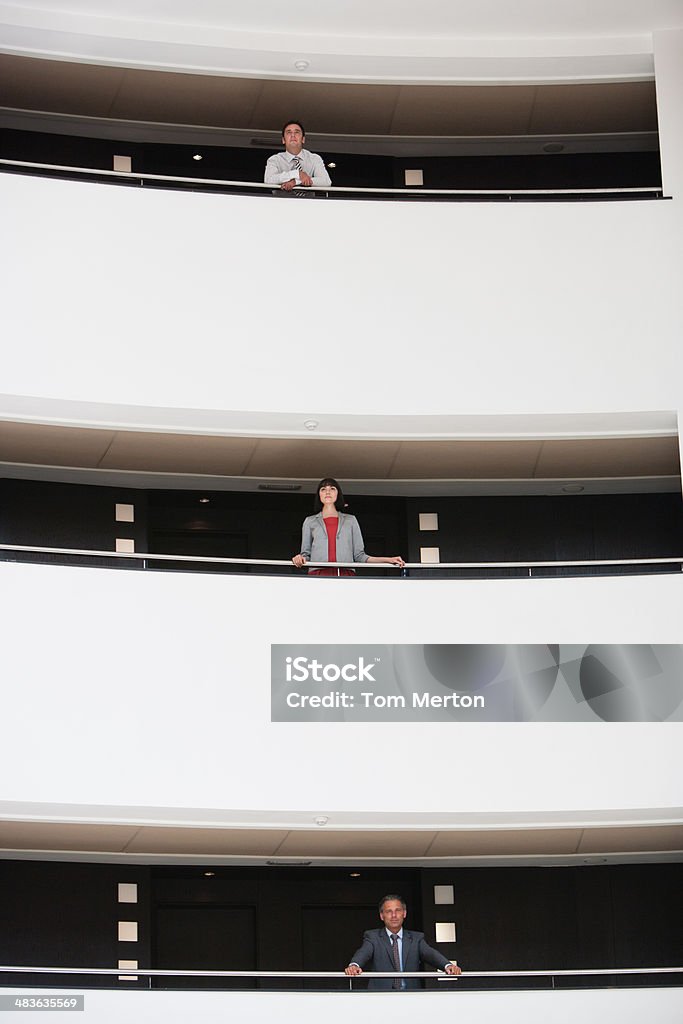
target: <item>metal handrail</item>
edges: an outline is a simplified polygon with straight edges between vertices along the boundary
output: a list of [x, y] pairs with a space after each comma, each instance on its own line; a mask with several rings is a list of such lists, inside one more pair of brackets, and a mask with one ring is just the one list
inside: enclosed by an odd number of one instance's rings
[[[631, 187], [541, 189], [433, 189], [418, 187], [358, 187], [329, 185], [312, 190], [335, 193], [393, 195], [476, 196], [499, 196], [520, 195], [539, 196], [631, 194], [654, 193], [663, 197], [662, 185]], [[95, 168], [85, 168], [68, 165], [49, 164], [0, 158], [0, 166], [30, 168], [71, 174], [94, 175], [115, 178], [124, 181], [155, 181], [196, 185], [213, 185], [228, 189], [235, 188], [271, 193], [275, 186], [271, 184], [233, 180], [162, 175], [143, 172], [129, 172]]]
[[[683, 556], [646, 558], [531, 561], [407, 563], [402, 567], [387, 563], [347, 562], [305, 562], [305, 568], [339, 568], [372, 569], [383, 568], [399, 570], [403, 568], [432, 571], [444, 569], [551, 568], [626, 565], [656, 565], [660, 564], [683, 565]], [[82, 556], [149, 561], [168, 561], [194, 563], [276, 566], [294, 568], [291, 559], [266, 559], [187, 555], [144, 552], [122, 552], [73, 548], [58, 548], [0, 543], [0, 551], [12, 551], [56, 555]]]
[[151, 977], [278, 978], [341, 978], [347, 980], [355, 978], [433, 978], [447, 979], [483, 977], [497, 978], [504, 977], [612, 976], [617, 975], [670, 974], [683, 973], [683, 967], [660, 967], [534, 970], [498, 971], [464, 971], [459, 975], [434, 974], [436, 972], [365, 972], [357, 976], [350, 976], [341, 971], [294, 971], [262, 970], [246, 971], [224, 970], [178, 970], [131, 968], [94, 968], [15, 966], [0, 966], [0, 973], [27, 973], [117, 976], [124, 975]]

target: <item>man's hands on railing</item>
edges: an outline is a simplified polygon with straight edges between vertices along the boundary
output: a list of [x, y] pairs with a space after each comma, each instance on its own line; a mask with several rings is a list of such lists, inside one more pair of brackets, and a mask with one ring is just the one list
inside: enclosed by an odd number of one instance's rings
[[[368, 556], [368, 562], [375, 564], [390, 564], [399, 567], [404, 567], [406, 563], [400, 554], [396, 556]], [[302, 554], [298, 554], [292, 557], [293, 564], [298, 568], [302, 568], [306, 563], [306, 559]]]
[[[461, 968], [455, 963], [449, 963], [444, 966], [443, 970], [447, 975], [454, 976], [460, 975], [462, 972]], [[348, 976], [358, 976], [363, 973], [362, 968], [353, 962], [344, 969], [344, 973]]]
[[299, 183], [297, 183], [295, 178], [289, 179], [281, 184], [281, 190], [290, 191], [296, 187], [309, 187], [313, 185], [313, 178], [301, 169], [298, 171], [299, 179]]

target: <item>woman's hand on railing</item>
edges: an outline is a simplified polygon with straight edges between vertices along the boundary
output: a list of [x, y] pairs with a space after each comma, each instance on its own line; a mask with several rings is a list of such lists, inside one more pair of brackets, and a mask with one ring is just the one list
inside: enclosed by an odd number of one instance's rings
[[292, 557], [292, 561], [294, 565], [298, 568], [303, 568], [306, 562], [305, 558], [302, 554], [298, 554]]
[[395, 556], [368, 556], [368, 562], [374, 564], [378, 563], [395, 565], [401, 568], [405, 566], [405, 562], [401, 555]]

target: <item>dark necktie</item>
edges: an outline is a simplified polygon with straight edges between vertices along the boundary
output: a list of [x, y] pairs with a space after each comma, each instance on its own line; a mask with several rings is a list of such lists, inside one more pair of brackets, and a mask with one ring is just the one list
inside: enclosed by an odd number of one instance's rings
[[[392, 950], [392, 959], [394, 968], [397, 972], [401, 972], [401, 966], [399, 953], [398, 938], [396, 934], [391, 934]], [[399, 977], [393, 980], [393, 989], [401, 989], [402, 981]]]
[[[308, 194], [305, 188], [299, 188], [295, 187], [292, 191], [292, 195], [299, 197], [308, 197]], [[302, 165], [299, 155], [292, 162], [292, 169], [298, 172], [302, 170]]]

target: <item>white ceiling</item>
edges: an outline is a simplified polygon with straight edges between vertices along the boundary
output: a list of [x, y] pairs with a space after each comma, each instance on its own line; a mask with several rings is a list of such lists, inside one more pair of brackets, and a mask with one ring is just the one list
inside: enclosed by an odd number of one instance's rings
[[217, 28], [248, 33], [316, 34], [389, 38], [433, 38], [441, 35], [489, 37], [640, 34], [674, 22], [681, 13], [680, 0], [595, 0], [578, 4], [576, 0], [463, 0], [423, 0], [419, 5], [410, 0], [347, 0], [334, 3], [304, 0], [293, 6], [283, 6], [280, 0], [252, 0], [244, 6], [221, 0], [163, 0], [15, 0], [1, 6], [19, 12], [42, 12], [51, 16], [66, 15], [108, 20], [123, 19], [140, 23], [154, 22]]
[[339, 84], [186, 74], [41, 59], [0, 53], [0, 124], [9, 128], [147, 141], [279, 148], [283, 111], [294, 111], [305, 121], [310, 145], [323, 151], [406, 155], [487, 154], [500, 152], [541, 154], [545, 143], [562, 141], [565, 153], [656, 149], [658, 124], [654, 81], [481, 86], [477, 85]]
[[[302, 77], [312, 80], [382, 82], [567, 81], [650, 77], [652, 73], [652, 32], [682, 25], [683, 13], [679, 0], [593, 0], [592, 4], [573, 0], [483, 0], [424, 0], [419, 5], [407, 0], [345, 0], [344, 4], [307, 1], [285, 7], [275, 0], [253, 0], [247, 5], [227, 4], [221, 0], [117, 0], [22, 0], [0, 5], [0, 46], [4, 52], [132, 67], [199, 71], [208, 74], [285, 78]], [[307, 67], [297, 72], [295, 61], [307, 60]]]

